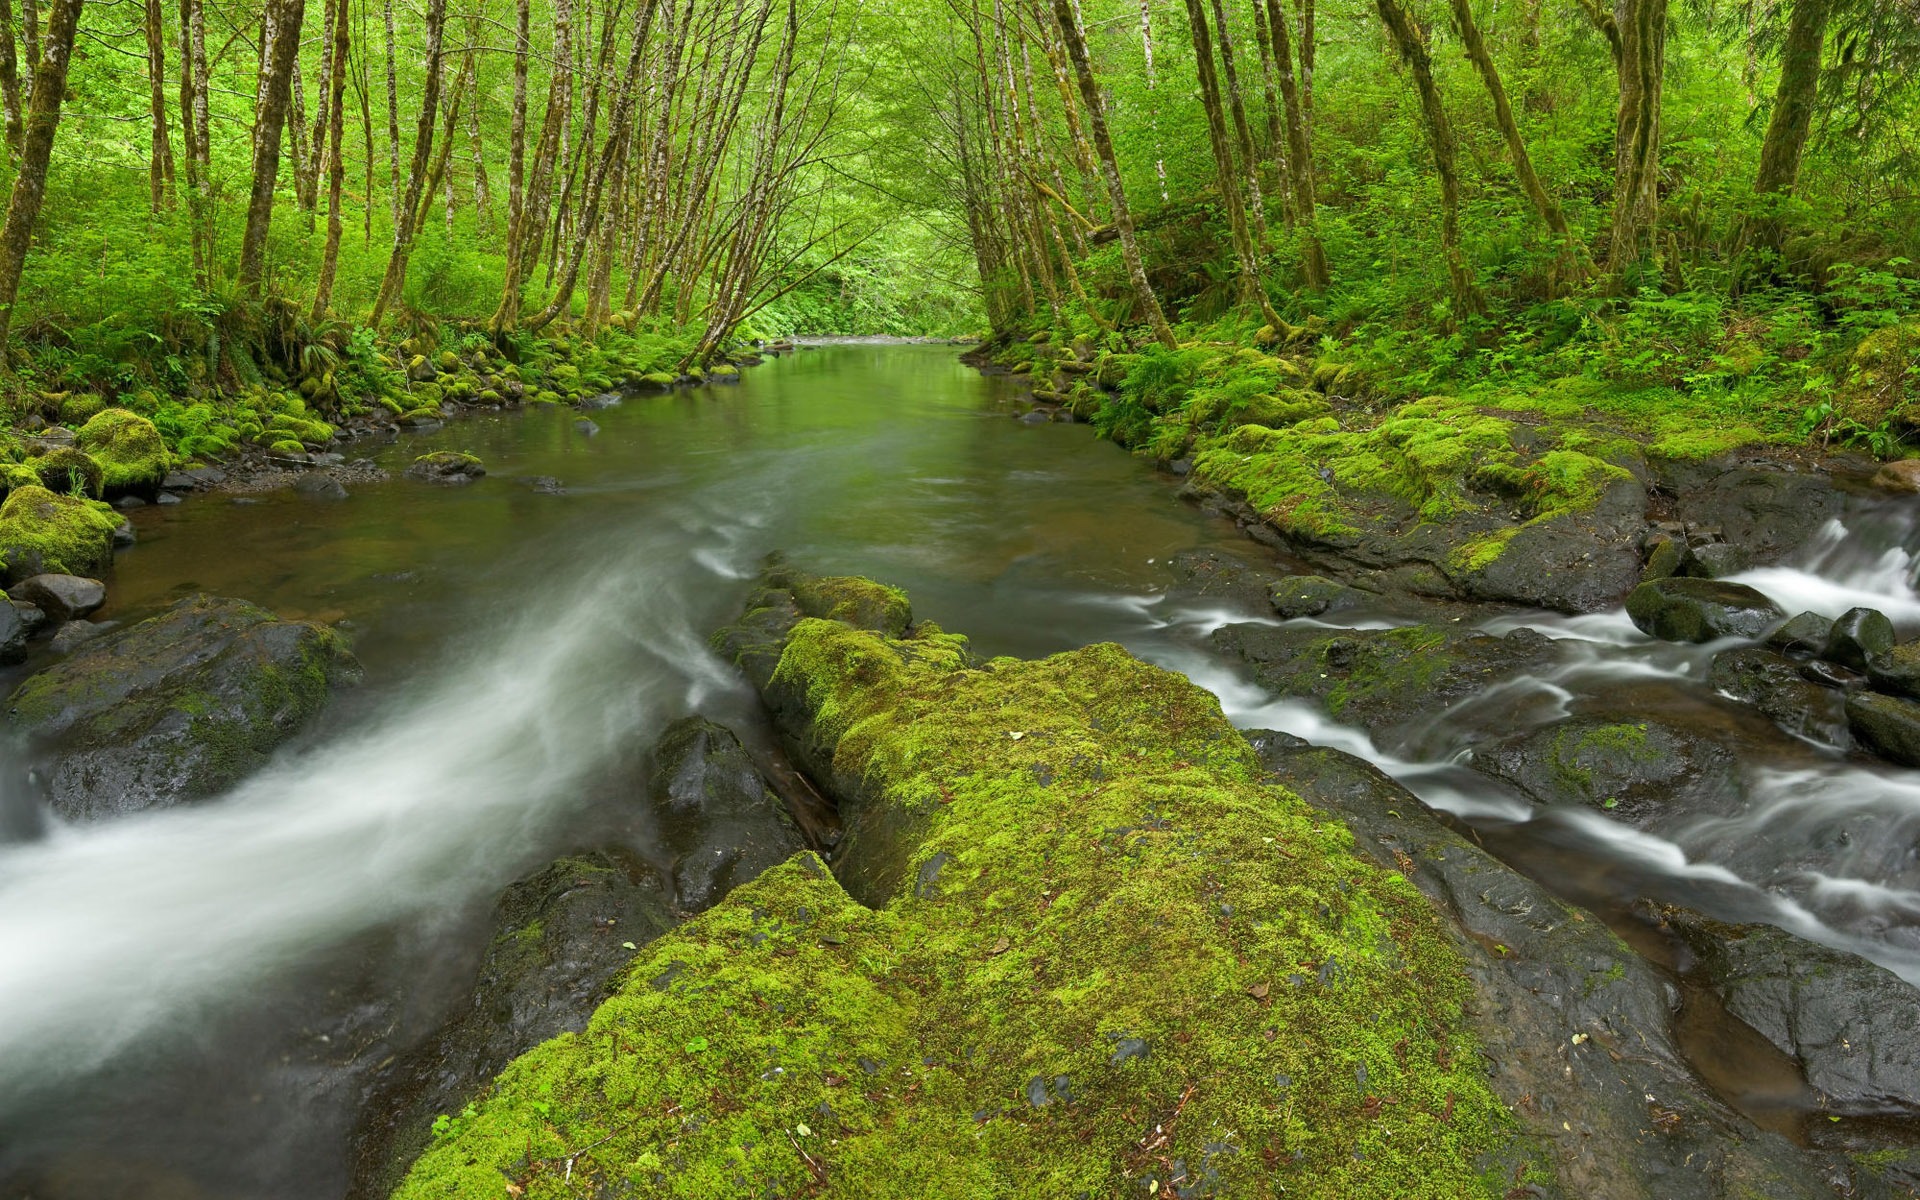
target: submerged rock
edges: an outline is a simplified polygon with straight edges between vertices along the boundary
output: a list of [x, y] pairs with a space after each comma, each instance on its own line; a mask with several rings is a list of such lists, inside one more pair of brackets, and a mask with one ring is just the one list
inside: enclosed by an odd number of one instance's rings
[[1269, 599], [1275, 612], [1284, 619], [1315, 617], [1364, 607], [1379, 600], [1377, 596], [1320, 576], [1291, 576], [1274, 583], [1269, 590]]
[[1527, 627], [1499, 637], [1475, 631], [1419, 625], [1385, 630], [1363, 630], [1242, 624], [1224, 626], [1212, 635], [1214, 647], [1249, 666], [1257, 683], [1275, 694], [1316, 699], [1338, 720], [1368, 729], [1383, 748], [1397, 748], [1450, 705], [1503, 680], [1540, 669], [1558, 660], [1559, 652], [1553, 640]]
[[730, 891], [805, 848], [779, 797], [773, 792], [736, 736], [724, 727], [696, 715], [669, 725], [655, 750], [657, 765], [648, 799], [660, 824], [663, 846], [675, 856], [672, 876], [676, 905], [691, 912], [706, 909]]
[[251, 604], [201, 595], [184, 598], [157, 616], [97, 639], [21, 684], [7, 700], [8, 719], [48, 758], [44, 787], [51, 807], [68, 819], [94, 818], [198, 799], [220, 791], [266, 761], [272, 750], [298, 730], [324, 705], [333, 686], [357, 678], [358, 667], [339, 636], [323, 625], [282, 620]]
[[1843, 748], [1851, 744], [1843, 692], [1808, 681], [1800, 664], [1774, 651], [1751, 647], [1724, 651], [1714, 657], [1709, 676], [1709, 685], [1726, 696], [1751, 705], [1788, 732], [1818, 742]]
[[9, 587], [7, 593], [12, 598], [25, 601], [39, 607], [53, 621], [70, 621], [89, 615], [104, 605], [107, 596], [105, 585], [98, 580], [63, 574], [43, 574], [30, 577]]
[[1920, 990], [1882, 967], [1856, 955], [1822, 946], [1767, 924], [1729, 925], [1684, 909], [1666, 908], [1660, 914], [1696, 956], [1692, 970], [1702, 976], [1731, 1013], [1796, 1061], [1828, 1112], [1849, 1116], [1920, 1118]]
[[1472, 767], [1507, 782], [1541, 804], [1577, 804], [1602, 810], [1637, 825], [1657, 824], [1660, 820], [1734, 811], [1743, 798], [1734, 754], [1714, 736], [1717, 731], [1697, 731], [1655, 719], [1579, 714], [1472, 751]]
[[355, 1134], [353, 1200], [383, 1200], [400, 1181], [408, 1163], [433, 1141], [435, 1118], [457, 1119], [464, 1105], [515, 1057], [552, 1037], [581, 1030], [637, 950], [675, 925], [662, 879], [641, 861], [623, 850], [602, 850], [563, 858], [510, 886], [496, 905], [486, 950], [468, 1000], [442, 1027], [392, 1066], [375, 1089]]
[[470, 454], [450, 451], [437, 451], [417, 457], [405, 473], [408, 478], [439, 484], [465, 484], [486, 475], [485, 467], [480, 459]]
[[1742, 584], [1694, 578], [1670, 578], [1641, 584], [1626, 599], [1626, 610], [1635, 625], [1650, 636], [1676, 642], [1705, 642], [1727, 637], [1757, 638], [1786, 616], [1779, 607], [1757, 590]]

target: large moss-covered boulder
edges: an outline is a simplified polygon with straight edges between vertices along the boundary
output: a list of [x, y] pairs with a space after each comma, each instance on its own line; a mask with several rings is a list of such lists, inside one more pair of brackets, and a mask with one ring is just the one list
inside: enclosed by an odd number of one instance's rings
[[135, 494], [151, 497], [159, 488], [169, 469], [169, 456], [160, 434], [151, 421], [125, 409], [109, 408], [94, 415], [76, 434], [76, 445], [90, 455], [100, 466], [102, 487], [107, 497]]
[[415, 1166], [399, 1196], [906, 1196], [1333, 1195], [1359, 1197], [1501, 1197], [1552, 1177], [1488, 1082], [1465, 1016], [1468, 980], [1434, 909], [1402, 877], [1354, 854], [1350, 832], [1275, 785], [1209, 694], [1108, 644], [1034, 661], [974, 662], [963, 640], [922, 624], [901, 638], [799, 614], [791, 593], [757, 597], [755, 619], [722, 643], [755, 651], [775, 716], [788, 737], [817, 749], [853, 834], [835, 856], [846, 887], [809, 854], [788, 861], [649, 948], [582, 1034], [558, 1037], [518, 1060]]
[[93, 456], [75, 446], [59, 446], [30, 459], [27, 464], [43, 487], [60, 494], [100, 497], [104, 483], [104, 469]]
[[45, 572], [89, 576], [111, 562], [115, 531], [123, 520], [110, 509], [78, 496], [56, 494], [41, 486], [15, 487], [0, 506], [0, 565], [4, 566], [5, 581], [10, 584]]
[[44, 761], [47, 801], [67, 819], [96, 818], [212, 796], [266, 761], [268, 755], [323, 707], [333, 686], [356, 677], [358, 668], [339, 636], [321, 624], [285, 621], [249, 603], [200, 595], [182, 599], [157, 616], [89, 642], [71, 656], [24, 681], [7, 700], [7, 721], [27, 734]]

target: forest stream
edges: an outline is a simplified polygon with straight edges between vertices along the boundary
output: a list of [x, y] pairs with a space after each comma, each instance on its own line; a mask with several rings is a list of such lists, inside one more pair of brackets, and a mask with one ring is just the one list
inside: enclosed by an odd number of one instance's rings
[[[500, 889], [563, 852], [615, 840], [659, 861], [661, 831], [622, 798], [645, 788], [649, 747], [669, 721], [697, 712], [733, 727], [777, 778], [783, 770], [757, 696], [707, 641], [738, 609], [769, 553], [817, 571], [862, 574], [906, 589], [918, 617], [967, 634], [978, 654], [1033, 657], [1107, 640], [1203, 684], [1241, 728], [1280, 730], [1368, 758], [1512, 864], [1602, 915], [1665, 967], [1674, 963], [1629, 907], [1644, 896], [1734, 920], [1765, 920], [1920, 980], [1919, 782], [1794, 736], [1714, 693], [1706, 674], [1717, 645], [1654, 642], [1618, 611], [1586, 616], [1455, 605], [1448, 620], [1500, 635], [1527, 626], [1562, 642], [1551, 666], [1508, 677], [1396, 734], [1391, 750], [1299, 698], [1277, 699], [1221, 648], [1220, 629], [1279, 626], [1272, 607], [1190, 586], [1195, 562], [1270, 578], [1309, 572], [1174, 496], [1179, 483], [1075, 424], [1023, 422], [1025, 387], [960, 364], [952, 347], [837, 343], [770, 361], [731, 386], [642, 395], [584, 414], [561, 407], [474, 418], [384, 445], [352, 445], [396, 474], [337, 499], [288, 491], [137, 509], [138, 543], [115, 560], [108, 620], [130, 623], [193, 591], [248, 599], [285, 616], [333, 623], [350, 637], [366, 678], [261, 771], [218, 800], [71, 826], [41, 813], [15, 750], [0, 808], [0, 1194], [40, 1197], [333, 1198], [344, 1192], [366, 1073], [432, 1029], [474, 969]], [[1656, 715], [1733, 749], [1740, 805], [1646, 827], [1585, 806], [1540, 807], [1468, 763], [1476, 746], [1599, 708]], [[1920, 526], [1885, 502], [1851, 497], [1846, 514], [1791, 562], [1740, 575], [1792, 612], [1879, 608], [1909, 637], [1920, 627], [1911, 574]], [[1682, 1012], [1681, 1046], [1713, 1046], [1706, 1082], [1754, 1121], [1801, 1141], [1810, 1104], [1775, 1051], [1694, 1003]], [[490, 473], [467, 488], [432, 488], [398, 477], [397, 467], [439, 448], [478, 453]], [[1292, 622], [1385, 630], [1407, 619], [1386, 604]], [[833, 814], [818, 806], [797, 814], [818, 848], [832, 849]], [[42, 664], [9, 669], [8, 687]]]

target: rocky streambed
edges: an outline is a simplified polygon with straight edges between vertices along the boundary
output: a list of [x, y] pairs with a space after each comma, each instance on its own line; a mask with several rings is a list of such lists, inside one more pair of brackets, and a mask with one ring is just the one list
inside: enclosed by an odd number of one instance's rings
[[[1460, 586], [1445, 544], [1418, 563], [1312, 549], [1221, 503], [1279, 550], [1260, 550], [1079, 429], [1015, 420], [1025, 388], [967, 376], [938, 349], [847, 347], [769, 365], [711, 406], [654, 396], [595, 411], [593, 433], [543, 413], [457, 432], [489, 470], [467, 474], [447, 432], [403, 438], [376, 467], [445, 461], [459, 488], [367, 477], [350, 495], [133, 510], [141, 534], [98, 598], [50, 574], [15, 598], [111, 628], [30, 647], [7, 707], [33, 781], [6, 791], [0, 902], [42, 919], [0, 925], [1, 951], [39, 973], [37, 990], [0, 988], [4, 1186], [22, 1194], [362, 1195], [981, 1194], [1772, 1196], [1908, 1195], [1916, 1186], [1916, 1039], [1910, 758], [1913, 518], [1853, 476], [1764, 455], [1651, 476], [1605, 551], [1625, 564], [1549, 609]], [[894, 588], [762, 561], [773, 550], [910, 586]], [[200, 1053], [242, 1088], [210, 1088], [180, 1032]], [[1571, 521], [1545, 539], [1581, 562]], [[100, 1086], [102, 1065], [134, 1081], [119, 1099]], [[258, 1129], [311, 1133], [259, 1152]], [[210, 1040], [193, 1013], [227, 1013]]]

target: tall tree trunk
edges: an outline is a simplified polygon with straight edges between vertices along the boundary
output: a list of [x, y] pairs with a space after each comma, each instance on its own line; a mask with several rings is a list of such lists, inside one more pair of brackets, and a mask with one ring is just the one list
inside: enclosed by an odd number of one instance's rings
[[[168, 202], [174, 178], [174, 165], [168, 128], [165, 76], [165, 30], [161, 0], [145, 0], [145, 22], [150, 96], [151, 140], [149, 172], [151, 209], [157, 215]], [[7, 27], [5, 35], [8, 43], [0, 57], [0, 86], [14, 82], [15, 94], [9, 102], [10, 128], [17, 127], [17, 80], [13, 82], [10, 7], [0, 0], [0, 19]], [[17, 137], [10, 137], [9, 145], [17, 145]]]
[[268, 0], [263, 13], [262, 34], [263, 69], [256, 91], [252, 170], [253, 175], [237, 280], [251, 295], [258, 296], [264, 271], [265, 247], [270, 226], [283, 130], [285, 126], [305, 0]]
[[[1786, 37], [1780, 52], [1780, 75], [1763, 142], [1753, 190], [1756, 197], [1790, 196], [1794, 189], [1812, 121], [1819, 80], [1826, 28], [1835, 0], [1794, 0]], [[1745, 219], [1735, 243], [1742, 248], [1753, 245], [1778, 253], [1785, 229], [1777, 214], [1767, 213]]]
[[1269, 178], [1282, 205], [1284, 215], [1289, 225], [1293, 218], [1290, 202], [1283, 113], [1279, 97], [1276, 72], [1265, 6], [1258, 0], [1253, 0], [1252, 6], [1258, 51], [1261, 61], [1266, 143], [1265, 148], [1265, 161], [1270, 164]]
[[1219, 189], [1228, 219], [1231, 238], [1237, 263], [1240, 299], [1244, 303], [1257, 304], [1277, 329], [1280, 324], [1277, 314], [1273, 313], [1259, 276], [1258, 263], [1244, 205], [1240, 174], [1236, 167], [1213, 58], [1213, 49], [1206, 16], [1199, 0], [1186, 0], [1196, 59], [1197, 74]]
[[1450, 0], [1453, 16], [1469, 58], [1477, 69], [1492, 100], [1497, 123], [1505, 139], [1514, 162], [1515, 172], [1530, 201], [1553, 234], [1565, 239], [1569, 237], [1569, 230], [1563, 215], [1539, 180], [1516, 122], [1501, 78], [1472, 13], [1471, 0]]
[[1442, 245], [1450, 280], [1456, 318], [1467, 316], [1478, 306], [1471, 278], [1465, 267], [1459, 241], [1459, 197], [1455, 140], [1432, 73], [1425, 34], [1398, 0], [1377, 0], [1377, 9], [1415, 83], [1441, 189], [1442, 209]]
[[[321, 322], [329, 309], [343, 230], [342, 207], [345, 167], [342, 144], [344, 136], [344, 95], [350, 48], [348, 0], [328, 0], [327, 26], [332, 38], [329, 46], [332, 69], [328, 77], [328, 93], [323, 99], [324, 110], [328, 115], [328, 146], [324, 156], [328, 174], [328, 213], [326, 239], [318, 282], [310, 316], [313, 324]], [[369, 136], [368, 145], [370, 168], [372, 144]]]
[[522, 218], [525, 176], [525, 147], [528, 71], [530, 47], [530, 0], [517, 0], [517, 26], [514, 65], [514, 88], [509, 140], [509, 201], [508, 216], [509, 238], [508, 256], [512, 257], [514, 237]]
[[485, 164], [479, 111], [481, 101], [478, 79], [474, 78], [470, 84], [467, 108], [468, 135], [473, 174], [474, 201], [477, 227], [490, 231], [492, 226], [492, 205], [489, 179]]
[[316, 100], [317, 104], [311, 134], [311, 155], [304, 172], [308, 185], [308, 193], [304, 203], [310, 212], [317, 206], [318, 182], [327, 169], [328, 139], [331, 107], [335, 102], [335, 90], [332, 85], [334, 73], [347, 70], [347, 63], [336, 56], [335, 22], [348, 19], [344, 11], [336, 12], [336, 5], [330, 0], [325, 0]]
[[408, 211], [402, 204], [400, 164], [400, 132], [397, 81], [396, 43], [393, 0], [384, 1], [388, 136], [390, 189], [389, 203], [393, 228], [397, 231], [402, 227], [402, 213]]
[[23, 37], [28, 73], [26, 100], [30, 103], [32, 89], [41, 57], [41, 26], [38, 0], [22, 0]]
[[20, 169], [15, 179], [0, 234], [0, 365], [6, 361], [10, 328], [22, 272], [45, 193], [46, 175], [58, 122], [82, 0], [52, 0], [43, 54], [37, 52], [30, 106], [26, 115]]
[[1263, 252], [1266, 242], [1266, 225], [1264, 199], [1259, 184], [1256, 153], [1241, 91], [1232, 40], [1222, 0], [1212, 0], [1212, 8], [1221, 60], [1221, 84], [1227, 100], [1240, 155], [1241, 172], [1246, 188], [1247, 212], [1255, 247]]
[[563, 122], [572, 98], [572, 0], [557, 0], [555, 7], [555, 36], [546, 112], [523, 197], [519, 217], [511, 229], [500, 303], [488, 325], [496, 337], [518, 326], [522, 288], [534, 270], [551, 215], [552, 183]]
[[425, 76], [421, 106], [405, 197], [400, 206], [401, 219], [396, 225], [393, 249], [369, 323], [377, 326], [389, 308], [399, 301], [404, 287], [408, 262], [413, 241], [411, 215], [419, 208], [433, 148], [435, 122], [438, 115], [442, 67], [442, 43], [446, 13], [446, 0], [429, 0], [426, 17]]
[[210, 288], [212, 272], [211, 201], [208, 165], [210, 147], [207, 136], [208, 108], [205, 83], [206, 63], [202, 0], [181, 0], [180, 51], [181, 65], [180, 98], [184, 156], [186, 161], [191, 252], [197, 286]]
[[1140, 0], [1141, 30], [1146, 85], [1151, 98], [1149, 114], [1155, 141], [1155, 167], [1162, 203], [1168, 203], [1170, 199], [1158, 124], [1159, 110], [1153, 56], [1153, 45], [1151, 27], [1150, 0]]
[[16, 162], [21, 147], [22, 129], [22, 103], [20, 74], [16, 51], [15, 23], [11, 0], [0, 0], [0, 106], [4, 107], [5, 141], [10, 155]]
[[1317, 47], [1315, 0], [1297, 0], [1299, 6], [1301, 35], [1299, 43], [1300, 85], [1303, 109], [1310, 127], [1314, 104], [1314, 82]]
[[1178, 348], [1177, 341], [1146, 276], [1105, 115], [1103, 102], [1080, 30], [1075, 0], [1053, 0], [1055, 17], [1074, 68], [1093, 141], [1107, 187], [1113, 224], [1122, 248], [1122, 255], [1139, 312], [1161, 343], [1169, 348]]
[[296, 56], [292, 67], [290, 101], [286, 114], [287, 157], [291, 160], [297, 208], [305, 214], [309, 231], [312, 227], [313, 210], [317, 202], [317, 177], [310, 178], [308, 172], [313, 163], [307, 152], [306, 110], [303, 77], [296, 49]]
[[1289, 173], [1301, 245], [1303, 275], [1308, 288], [1319, 289], [1329, 285], [1330, 274], [1318, 233], [1316, 202], [1314, 192], [1314, 163], [1308, 131], [1307, 120], [1293, 68], [1293, 49], [1286, 15], [1279, 0], [1264, 0], [1273, 47], [1276, 74], [1286, 112]]
[[1662, 125], [1661, 115], [1667, 0], [1615, 0], [1613, 23], [1617, 30], [1619, 91], [1616, 132], [1616, 171], [1609, 262], [1614, 290], [1625, 290], [1628, 272], [1657, 252], [1658, 181]]

